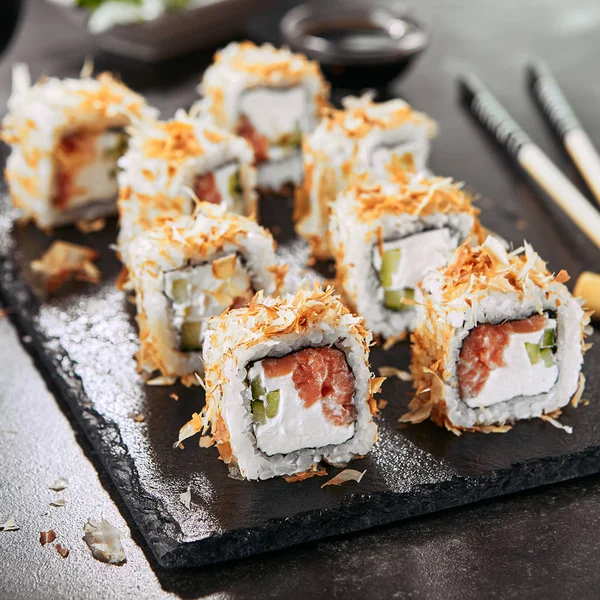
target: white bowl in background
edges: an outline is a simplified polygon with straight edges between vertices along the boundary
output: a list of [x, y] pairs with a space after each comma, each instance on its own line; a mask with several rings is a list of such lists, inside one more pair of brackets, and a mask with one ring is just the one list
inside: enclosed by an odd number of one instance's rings
[[[206, 0], [206, 5], [185, 10], [169, 12], [153, 21], [115, 26], [107, 31], [97, 34], [89, 34], [98, 46], [110, 52], [146, 62], [153, 62], [172, 58], [229, 40], [242, 33], [249, 18], [267, 7], [273, 0]], [[83, 8], [57, 5], [59, 9], [73, 23], [86, 30], [90, 12]]]

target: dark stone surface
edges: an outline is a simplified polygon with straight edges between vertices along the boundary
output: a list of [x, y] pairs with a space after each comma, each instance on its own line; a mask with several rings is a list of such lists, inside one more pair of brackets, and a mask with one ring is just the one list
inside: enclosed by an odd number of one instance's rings
[[[194, 480], [198, 473], [193, 460], [202, 460], [201, 469], [209, 472], [208, 480], [223, 483], [222, 496], [233, 496], [240, 489], [252, 489], [252, 506], [263, 511], [268, 503], [279, 518], [289, 517], [307, 497], [316, 502], [318, 510], [325, 510], [346, 498], [383, 522], [415, 511], [415, 504], [392, 502], [384, 495], [381, 505], [360, 497], [387, 485], [386, 477], [396, 477], [396, 489], [411, 490], [418, 482], [458, 480], [462, 484], [449, 491], [451, 500], [469, 501], [486, 492], [477, 486], [492, 471], [490, 491], [495, 494], [587, 472], [599, 463], [591, 448], [597, 439], [594, 423], [595, 404], [577, 411], [568, 411], [563, 421], [576, 427], [572, 437], [541, 423], [521, 424], [506, 436], [471, 436], [456, 438], [427, 425], [398, 432], [392, 429], [404, 389], [388, 389], [384, 394], [391, 402], [385, 412], [386, 432], [378, 454], [364, 461], [369, 472], [359, 487], [319, 491], [319, 481], [308, 481], [290, 495], [287, 484], [277, 482], [262, 491], [264, 484], [245, 484], [224, 479], [224, 467], [207, 451], [198, 458], [192, 443], [179, 455], [169, 449], [174, 433], [199, 401], [190, 394], [175, 406], [160, 389], [151, 398], [129, 397], [136, 409], [142, 401], [148, 423], [138, 424], [124, 418], [131, 407], [126, 398], [106, 393], [93, 368], [98, 343], [105, 344], [108, 337], [119, 349], [129, 350], [134, 341], [122, 300], [115, 297], [108, 279], [102, 289], [71, 288], [58, 302], [44, 303], [40, 316], [28, 323], [57, 335], [69, 348], [69, 359], [53, 350], [51, 355], [72, 381], [70, 370], [82, 377], [87, 395], [102, 402], [102, 416], [119, 421], [121, 437], [147, 442], [127, 446], [138, 470], [169, 476], [178, 461], [181, 478], [165, 480], [145, 479], [154, 496], [154, 481], [167, 504], [165, 513], [181, 511], [183, 527], [197, 526], [177, 503], [179, 493], [191, 482], [196, 516], [205, 509], [206, 525], [215, 514], [222, 519], [225, 508], [220, 501], [211, 506], [198, 492], [207, 492], [206, 482]], [[507, 164], [494, 162], [495, 154], [454, 102], [451, 78], [458, 65], [478, 66], [483, 70], [495, 69], [501, 79], [506, 59], [500, 52], [507, 45], [501, 35], [485, 37], [482, 32], [492, 33], [500, 22], [511, 30], [510, 75], [515, 84], [496, 86], [501, 99], [514, 96], [519, 76], [517, 55], [530, 48], [556, 57], [558, 65], [553, 65], [590, 133], [598, 126], [592, 118], [596, 104], [590, 96], [582, 96], [584, 88], [570, 65], [579, 64], [593, 41], [586, 22], [593, 22], [594, 7], [571, 12], [561, 5], [544, 13], [544, 28], [533, 18], [539, 14], [529, 8], [503, 14], [496, 24], [487, 14], [495, 9], [465, 3], [452, 9], [435, 6], [439, 16], [436, 44], [414, 75], [401, 87], [408, 99], [440, 120], [443, 132], [434, 149], [433, 168], [466, 179], [495, 202], [482, 201], [484, 220], [516, 243], [521, 235], [514, 228], [514, 221], [521, 216], [531, 223], [526, 234], [556, 269], [565, 267], [575, 274], [582, 268], [592, 268], [597, 251], [547, 204], [543, 197], [533, 196]], [[17, 57], [34, 61], [34, 75], [43, 70], [57, 74], [76, 73], [83, 52], [76, 34], [71, 32], [62, 39], [63, 51], [57, 56], [48, 36], [33, 44], [17, 46]], [[138, 84], [168, 113], [179, 104], [189, 104], [191, 83], [196, 77], [173, 68], [173, 79], [164, 78], [165, 92]], [[206, 573], [187, 578], [182, 575], [162, 576], [165, 587], [187, 595], [223, 591], [227, 586]], [[109, 469], [119, 487], [137, 484], [130, 477], [129, 460], [110, 427], [102, 433], [118, 451], [109, 456], [126, 470]], [[43, 235], [27, 230], [18, 233], [23, 264], [50, 242]], [[507, 106], [532, 134], [545, 135], [520, 98]], [[419, 457], [418, 465], [391, 469], [386, 450], [398, 450], [400, 443], [406, 457]], [[39, 5], [39, 13], [30, 16], [29, 27], [52, 24], [52, 11]], [[423, 494], [422, 511], [447, 506], [448, 497]], [[133, 515], [149, 529], [175, 523], [167, 517], [163, 522], [142, 512]], [[118, 350], [104, 376], [114, 381], [114, 366], [130, 368]], [[229, 583], [243, 596], [243, 579], [251, 572], [249, 567], [235, 570], [242, 575]], [[531, 458], [529, 464], [516, 466], [514, 478], [506, 479], [502, 471], [513, 462]], [[273, 569], [273, 558], [253, 559], [256, 570]], [[559, 53], [554, 49], [556, 38], [569, 40], [570, 53]], [[249, 514], [242, 505], [230, 507], [230, 516], [241, 520]], [[368, 520], [346, 513], [354, 526], [363, 527], [377, 521]], [[598, 385], [595, 373], [588, 369], [589, 382], [587, 398]], [[289, 589], [278, 576], [269, 580], [279, 593]], [[107, 255], [101, 266], [106, 274], [113, 272], [112, 259]], [[476, 56], [470, 54], [469, 45], [478, 43], [487, 49]], [[551, 147], [551, 154], [564, 168], [568, 165], [561, 154]], [[556, 457], [574, 452], [579, 458], [565, 463]], [[395, 355], [399, 361], [406, 362], [406, 348], [400, 346]], [[297, 541], [266, 538], [267, 542], [279, 545]], [[3, 84], [7, 83], [7, 70], [5, 64], [0, 71]], [[152, 81], [152, 73], [143, 72], [137, 78]], [[199, 591], [198, 581], [208, 581], [204, 592]], [[135, 85], [134, 77], [128, 78], [123, 67], [124, 80]], [[146, 508], [150, 502], [144, 498], [137, 508]], [[368, 563], [374, 569], [373, 546]], [[360, 564], [360, 551], [355, 551], [355, 564]], [[336, 561], [332, 562], [339, 570], [349, 572]], [[86, 410], [87, 418], [94, 420], [97, 416]], [[111, 345], [105, 347], [106, 354], [113, 354]], [[103, 243], [103, 236], [95, 236], [96, 243]], [[100, 56], [106, 67], [110, 59]], [[387, 591], [395, 589], [389, 579]], [[389, 360], [380, 359], [379, 364], [390, 364]], [[27, 300], [19, 291], [19, 301]], [[391, 566], [386, 562], [389, 578]], [[88, 349], [90, 339], [96, 342]]]
[[[428, 598], [478, 600], [495, 595], [507, 599], [596, 598], [600, 577], [596, 561], [600, 506], [600, 475], [438, 513], [352, 535], [341, 536], [234, 562], [195, 569], [164, 569], [158, 565], [89, 443], [60, 396], [53, 397], [6, 319], [0, 321], [0, 407], [3, 416], [0, 428], [0, 500], [0, 521], [13, 515], [21, 530], [0, 535], [0, 597], [12, 600], [111, 599], [127, 600], [179, 598], [243, 599], [266, 598]], [[82, 539], [83, 525], [88, 517], [104, 517], [121, 530], [128, 561], [119, 568], [95, 561]], [[68, 559], [62, 560], [52, 546], [40, 546], [39, 531], [54, 528], [59, 542], [71, 550]], [[46, 488], [58, 477], [68, 477], [70, 486], [59, 495]], [[49, 508], [48, 503], [58, 496], [67, 500], [64, 508]]]

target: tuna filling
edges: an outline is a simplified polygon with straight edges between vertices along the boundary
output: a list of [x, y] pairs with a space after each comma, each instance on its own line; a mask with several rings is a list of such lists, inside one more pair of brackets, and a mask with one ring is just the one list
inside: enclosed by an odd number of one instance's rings
[[420, 296], [417, 285], [428, 271], [442, 266], [446, 263], [448, 255], [457, 247], [459, 240], [458, 234], [446, 228], [425, 231], [396, 240], [383, 242], [383, 253], [378, 244], [373, 247], [373, 261], [374, 267], [379, 276], [380, 288], [378, 297], [386, 309], [394, 311], [404, 311], [414, 307], [415, 293]]
[[347, 363], [344, 353], [336, 348], [323, 347], [319, 348], [307, 348], [287, 355], [281, 358], [268, 358], [254, 363], [250, 369], [248, 382], [252, 395], [251, 405], [254, 431], [258, 449], [268, 455], [285, 454], [305, 448], [314, 448], [344, 443], [354, 435], [357, 412], [353, 402], [355, 387], [354, 377]]
[[459, 389], [462, 400], [471, 408], [486, 407], [519, 397], [532, 396], [549, 392], [556, 382], [559, 373], [555, 358], [557, 322], [546, 314], [537, 314], [527, 319], [507, 322], [496, 325], [484, 324], [476, 326], [464, 340], [460, 353], [457, 369]]
[[233, 253], [225, 255], [210, 262], [165, 273], [165, 284], [164, 291], [171, 304], [170, 315], [172, 326], [177, 335], [179, 350], [183, 352], [197, 351], [201, 349], [209, 317], [219, 315], [228, 308], [242, 306], [249, 302], [254, 293], [250, 277], [239, 256]]
[[124, 131], [119, 129], [96, 132], [82, 129], [62, 138], [58, 143], [54, 151], [55, 174], [54, 191], [52, 203], [55, 208], [66, 210], [101, 201], [113, 201], [118, 192], [117, 177], [117, 161], [127, 149], [128, 137]]
[[195, 176], [194, 184], [194, 192], [196, 196], [200, 201], [215, 204], [224, 204], [228, 210], [238, 213], [242, 213], [242, 189], [239, 164], [233, 161], [220, 166], [212, 172]]
[[236, 132], [252, 145], [255, 152], [255, 159], [257, 163], [271, 159], [269, 147], [275, 147], [295, 151], [300, 148], [302, 135], [301, 131], [306, 131], [309, 127], [307, 92], [301, 85], [287, 88], [277, 88], [259, 87], [247, 91], [241, 96], [239, 109], [240, 115]]

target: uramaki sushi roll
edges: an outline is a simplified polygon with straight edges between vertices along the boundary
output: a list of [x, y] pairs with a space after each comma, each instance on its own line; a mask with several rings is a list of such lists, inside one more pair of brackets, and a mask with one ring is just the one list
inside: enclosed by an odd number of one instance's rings
[[324, 291], [315, 287], [313, 291], [301, 288], [295, 295], [282, 298], [265, 298], [259, 293], [246, 308], [230, 311], [211, 320], [204, 347], [206, 403], [201, 419], [194, 419], [182, 431], [181, 440], [197, 431], [210, 429], [222, 459], [229, 465], [231, 474], [252, 480], [292, 475], [314, 470], [321, 460], [340, 465], [369, 452], [376, 439], [377, 428], [372, 416], [376, 411], [373, 394], [381, 383], [381, 379], [373, 379], [369, 367], [369, 346], [372, 335], [362, 326], [362, 319], [351, 314], [333, 293], [331, 288]]
[[584, 331], [590, 320], [579, 301], [570, 294], [564, 284], [568, 277], [564, 270], [553, 276], [530, 245], [508, 253], [496, 239], [489, 237], [481, 247], [461, 246], [448, 266], [427, 275], [422, 286], [430, 292], [423, 305], [422, 316], [412, 336], [412, 372], [417, 393], [410, 406], [413, 411], [403, 418], [414, 422], [430, 416], [433, 421], [453, 431], [472, 430], [493, 431], [495, 427], [519, 420], [552, 415], [571, 401], [576, 405], [583, 391], [584, 377], [580, 372], [583, 363]]
[[258, 290], [266, 294], [281, 293], [284, 283], [286, 268], [278, 266], [274, 255], [275, 243], [270, 233], [251, 219], [225, 212], [224, 207], [201, 203], [197, 214], [157, 223], [155, 227], [138, 235], [132, 243], [130, 278], [136, 293], [137, 317], [141, 346], [138, 356], [139, 369], [149, 374], [158, 369], [163, 376], [174, 377], [203, 372], [201, 352], [209, 317], [221, 314], [224, 310], [247, 304]]
[[402, 170], [400, 165], [394, 166], [399, 159], [395, 156], [390, 165], [390, 173], [397, 181], [374, 184], [357, 181], [341, 194], [333, 205], [330, 224], [330, 243], [336, 263], [336, 273], [338, 288], [353, 311], [364, 317], [366, 326], [374, 333], [390, 338], [412, 331], [416, 320], [417, 306], [422, 301], [422, 293], [418, 285], [428, 271], [443, 266], [456, 248], [468, 239], [479, 235], [478, 211], [472, 204], [470, 195], [449, 178], [416, 176]]
[[117, 181], [117, 161], [127, 148], [128, 138], [126, 128], [131, 122], [156, 117], [156, 111], [147, 106], [144, 99], [107, 73], [103, 73], [96, 78], [85, 77], [74, 79], [43, 78], [33, 86], [26, 65], [16, 65], [13, 75], [13, 90], [8, 103], [9, 113], [4, 117], [2, 139], [12, 147], [5, 173], [12, 201], [26, 220], [33, 220], [40, 228], [48, 228], [116, 213]]
[[429, 152], [429, 140], [436, 132], [436, 123], [424, 114], [414, 110], [404, 101], [397, 99], [381, 103], [374, 102], [369, 95], [358, 98], [347, 98], [344, 102], [345, 110], [329, 110], [314, 132], [303, 140], [304, 182], [296, 191], [294, 217], [297, 233], [311, 244], [312, 255], [319, 260], [329, 258], [331, 254], [327, 237], [330, 205], [351, 182], [355, 176], [366, 173], [373, 181], [386, 180], [386, 166], [393, 154], [400, 156], [412, 155], [411, 164], [419, 173], [425, 168]]
[[181, 110], [170, 121], [153, 121], [133, 130], [128, 151], [119, 163], [122, 170], [119, 176], [120, 193], [119, 200], [120, 229], [118, 243], [121, 259], [127, 265], [128, 245], [136, 234], [153, 226], [158, 219], [171, 218], [192, 214], [195, 204], [191, 190], [199, 201], [221, 205], [229, 212], [249, 216], [257, 214], [256, 172], [253, 166], [253, 151], [245, 139], [220, 130], [209, 117], [196, 118]]
[[208, 108], [218, 125], [247, 139], [254, 148], [258, 174], [258, 187], [278, 192], [287, 184], [297, 184], [301, 182], [303, 174], [301, 151], [302, 136], [311, 132], [316, 127], [322, 108], [327, 105], [329, 97], [329, 86], [325, 80], [317, 63], [309, 60], [302, 54], [293, 53], [287, 48], [278, 49], [270, 44], [256, 45], [251, 42], [231, 43], [215, 55], [214, 63], [206, 70], [199, 91], [207, 100]]

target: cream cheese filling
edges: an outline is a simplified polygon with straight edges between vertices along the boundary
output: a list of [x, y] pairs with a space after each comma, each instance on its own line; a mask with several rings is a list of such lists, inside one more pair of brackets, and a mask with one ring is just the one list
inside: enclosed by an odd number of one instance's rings
[[114, 200], [118, 194], [117, 171], [117, 161], [120, 156], [120, 150], [122, 146], [123, 133], [118, 131], [105, 131], [96, 138], [94, 159], [78, 170], [73, 180], [73, 192], [68, 199], [67, 208], [70, 209], [85, 205], [93, 201], [104, 200]]
[[250, 276], [235, 253], [230, 253], [208, 263], [177, 270], [166, 272], [164, 289], [166, 296], [171, 300], [172, 326], [181, 336], [181, 351], [197, 350], [201, 347], [208, 324], [208, 318], [219, 315], [233, 304], [236, 298], [250, 298], [252, 294], [252, 284]]
[[238, 161], [233, 161], [218, 167], [214, 170], [215, 184], [221, 198], [221, 203], [225, 206], [227, 210], [232, 210], [236, 212], [240, 212], [242, 200], [241, 195], [241, 189], [239, 193], [235, 191], [236, 185], [240, 185], [240, 167]]
[[276, 414], [263, 424], [254, 422], [253, 426], [258, 449], [268, 455], [285, 454], [306, 448], [316, 448], [325, 446], [342, 444], [353, 436], [355, 428], [354, 423], [346, 425], [335, 425], [326, 418], [320, 400], [306, 408], [295, 387], [292, 373], [279, 377], [269, 378], [265, 375], [261, 360], [253, 365], [249, 371], [249, 380], [253, 381], [257, 376], [267, 393], [279, 390], [279, 400]]
[[[458, 246], [458, 235], [447, 228], [440, 228], [427, 231], [408, 236], [397, 240], [384, 242], [383, 246], [384, 256], [387, 251], [399, 250], [399, 259], [396, 264], [396, 268], [391, 271], [391, 285], [383, 289], [398, 290], [409, 288], [414, 289], [428, 271], [441, 267], [446, 264], [448, 255]], [[382, 258], [379, 247], [375, 245], [373, 249], [373, 263], [376, 270], [380, 273], [382, 266]]]
[[258, 87], [247, 91], [240, 97], [239, 112], [247, 116], [256, 131], [267, 137], [272, 144], [276, 144], [281, 135], [292, 134], [298, 130], [305, 131], [309, 128], [308, 102], [306, 89], [300, 85], [287, 88], [280, 88]]
[[[555, 363], [548, 367], [544, 360], [540, 359], [533, 365], [525, 344], [539, 344], [542, 338], [544, 330], [534, 332], [528, 333], [511, 333], [508, 344], [504, 350], [503, 359], [505, 365], [491, 370], [485, 383], [479, 394], [475, 397], [464, 399], [465, 403], [472, 408], [486, 407], [506, 401], [519, 396], [531, 396], [549, 392], [556, 382], [558, 377], [558, 367]], [[548, 318], [545, 325], [544, 329], [556, 330], [557, 325], [556, 320]]]

